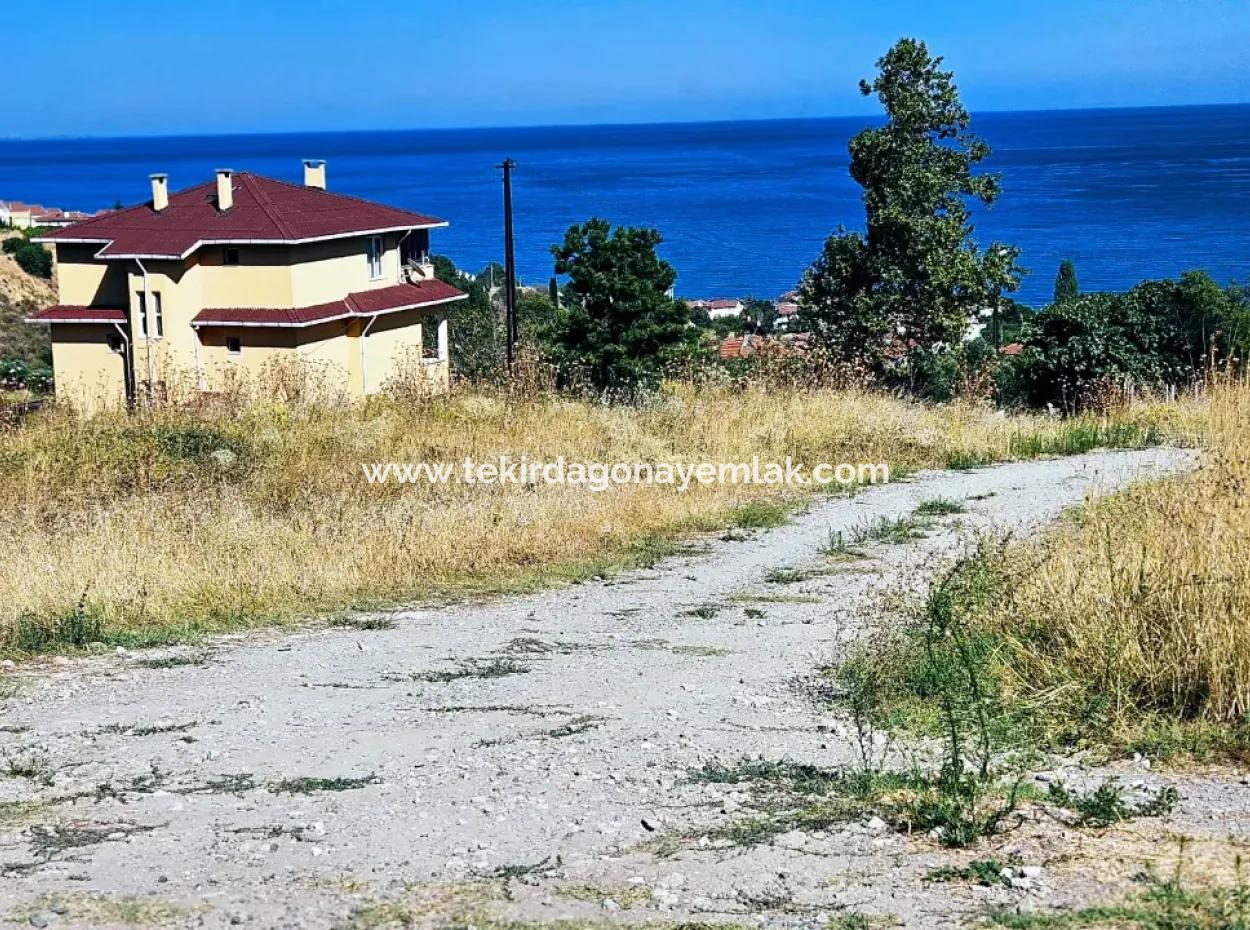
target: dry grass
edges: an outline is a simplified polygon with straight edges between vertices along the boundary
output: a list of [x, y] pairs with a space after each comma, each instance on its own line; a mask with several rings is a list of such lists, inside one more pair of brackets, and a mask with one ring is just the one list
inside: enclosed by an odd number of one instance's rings
[[79, 420], [66, 411], [49, 411], [0, 437], [0, 655], [80, 647], [95, 642], [161, 642], [193, 634], [440, 595], [511, 590], [599, 573], [664, 554], [676, 535], [760, 518], [742, 505], [779, 496], [763, 488], [701, 487], [682, 494], [665, 487], [620, 487], [601, 493], [559, 487], [369, 486], [360, 463], [449, 461], [509, 454], [594, 461], [749, 461], [753, 454], [765, 460], [888, 462], [895, 476], [921, 467], [963, 467], [1026, 455], [1076, 451], [1102, 444], [1142, 444], [1184, 428], [1194, 412], [1177, 407], [1142, 406], [1111, 421], [1002, 416], [975, 406], [930, 407], [861, 391], [699, 388], [677, 383], [646, 407], [610, 407], [554, 396], [514, 400], [483, 392], [429, 400], [375, 398], [357, 406], [243, 401], [218, 410], [164, 409]]
[[1022, 705], [1039, 707], [1050, 726], [1082, 739], [1162, 754], [1201, 754], [1205, 747], [1245, 748], [1250, 709], [1250, 464], [1250, 386], [1227, 383], [1211, 391], [1203, 443], [1209, 450], [1202, 468], [1191, 475], [1140, 485], [1114, 497], [1093, 501], [1034, 545], [1016, 546], [992, 556], [1004, 599], [974, 622], [1000, 641], [1005, 691]]

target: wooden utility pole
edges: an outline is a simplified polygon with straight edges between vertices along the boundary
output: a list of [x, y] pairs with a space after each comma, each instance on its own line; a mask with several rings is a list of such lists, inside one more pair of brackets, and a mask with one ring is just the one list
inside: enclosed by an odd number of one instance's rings
[[516, 277], [513, 230], [511, 172], [516, 163], [509, 157], [501, 165], [503, 172], [504, 219], [505, 247], [505, 275], [507, 366], [511, 375], [515, 361], [517, 337], [516, 296]]

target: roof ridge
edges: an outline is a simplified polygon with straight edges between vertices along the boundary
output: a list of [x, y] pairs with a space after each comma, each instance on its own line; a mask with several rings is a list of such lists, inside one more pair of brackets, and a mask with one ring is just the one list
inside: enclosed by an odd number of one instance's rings
[[423, 216], [428, 219], [440, 219], [424, 214], [419, 214], [414, 211], [358, 196], [335, 191], [331, 191], [325, 188], [312, 188], [307, 185], [259, 174], [244, 172], [248, 176], [303, 191], [314, 190], [334, 198], [367, 205], [371, 207], [382, 207], [397, 212]]
[[281, 233], [285, 237], [290, 238], [294, 237], [293, 229], [277, 214], [275, 206], [258, 184], [254, 183], [254, 178], [261, 177], [244, 171], [235, 175], [245, 184], [248, 190], [267, 217]]

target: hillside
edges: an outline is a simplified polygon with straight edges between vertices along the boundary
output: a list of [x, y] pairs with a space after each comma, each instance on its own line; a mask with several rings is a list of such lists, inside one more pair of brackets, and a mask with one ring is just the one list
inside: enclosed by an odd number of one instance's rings
[[[29, 313], [55, 302], [56, 294], [55, 283], [29, 275], [20, 268], [12, 255], [0, 253], [0, 359], [17, 358], [32, 364], [46, 362], [50, 354], [50, 343], [46, 327], [35, 326], [22, 322]], [[0, 234], [1, 240], [17, 233]]]

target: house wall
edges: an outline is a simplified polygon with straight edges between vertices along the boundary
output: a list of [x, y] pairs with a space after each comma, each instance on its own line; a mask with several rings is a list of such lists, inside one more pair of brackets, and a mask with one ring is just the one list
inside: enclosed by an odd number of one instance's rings
[[419, 369], [422, 364], [423, 337], [422, 314], [421, 310], [410, 310], [378, 317], [365, 338], [365, 364], [362, 385], [364, 394], [373, 393], [382, 389], [389, 381], [402, 373], [406, 374]]
[[70, 403], [82, 413], [90, 415], [106, 408], [124, 405], [126, 400], [124, 358], [109, 347], [108, 337], [117, 333], [111, 325], [91, 324], [52, 324], [50, 328], [53, 347], [53, 367], [58, 400]]
[[126, 271], [122, 263], [95, 260], [92, 256], [99, 249], [100, 245], [66, 244], [50, 245], [55, 260], [60, 302], [67, 305], [109, 307], [123, 307], [128, 305]]
[[198, 288], [201, 307], [233, 307], [289, 308], [302, 305], [294, 300], [292, 287], [291, 248], [286, 246], [239, 246], [239, 265], [224, 265], [225, 247], [205, 246], [194, 255], [194, 281]]
[[[221, 390], [235, 379], [258, 381], [274, 376], [283, 366], [297, 365], [326, 388], [350, 391], [351, 359], [356, 343], [348, 334], [350, 321], [334, 321], [313, 327], [271, 329], [247, 327], [213, 327], [200, 330], [203, 385], [206, 390]], [[236, 337], [240, 342], [239, 355], [229, 354], [226, 341]]]
[[350, 293], [393, 285], [399, 282], [399, 235], [383, 236], [382, 274], [378, 279], [369, 278], [368, 237], [334, 240], [291, 247], [291, 267], [292, 307], [307, 306], [343, 298]]

